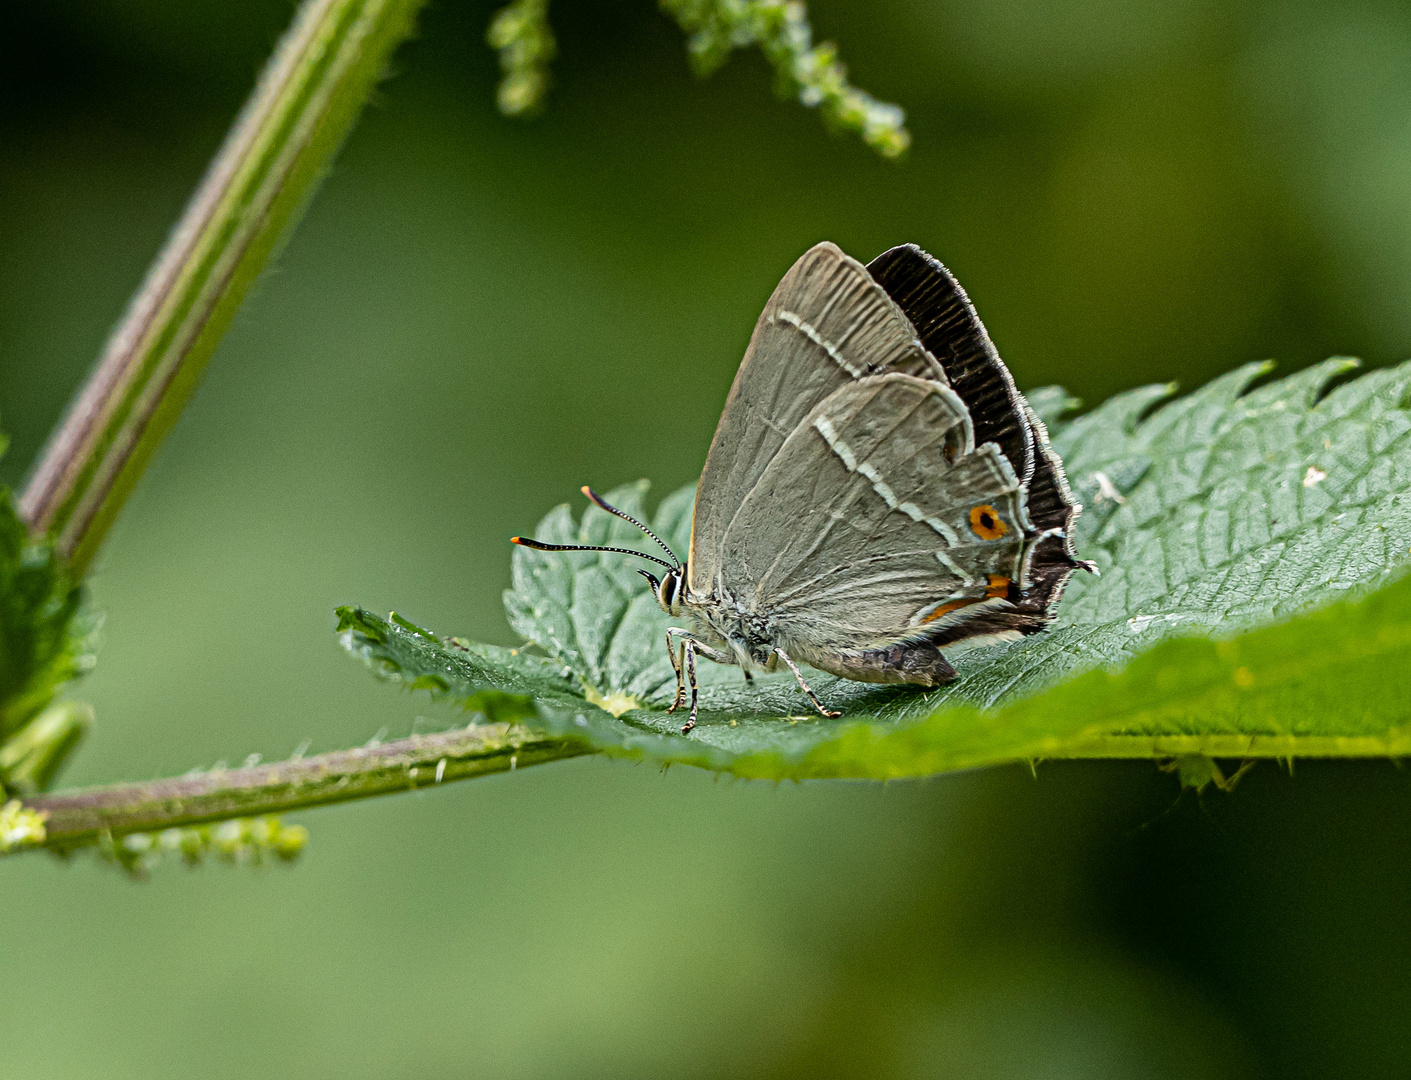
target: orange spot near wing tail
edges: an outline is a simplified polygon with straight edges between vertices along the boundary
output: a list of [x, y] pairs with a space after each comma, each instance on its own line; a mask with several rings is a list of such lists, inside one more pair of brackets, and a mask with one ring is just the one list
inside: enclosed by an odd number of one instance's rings
[[936, 620], [953, 611], [982, 602], [987, 599], [1007, 598], [1012, 579], [1002, 575], [989, 574], [986, 592], [984, 597], [954, 600], [941, 605], [920, 621], [926, 623]]
[[981, 602], [981, 598], [971, 598], [952, 601], [943, 604], [921, 620], [924, 623], [933, 621], [953, 611]]

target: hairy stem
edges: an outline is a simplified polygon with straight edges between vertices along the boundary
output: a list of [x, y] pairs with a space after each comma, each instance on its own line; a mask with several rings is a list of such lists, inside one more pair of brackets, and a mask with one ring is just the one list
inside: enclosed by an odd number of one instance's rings
[[82, 573], [155, 449], [180, 412], [236, 310], [306, 204], [351, 127], [396, 46], [410, 34], [422, 0], [305, 0], [237, 121], [62, 424], [51, 439], [20, 501], [21, 513], [35, 537], [49, 535], [76, 573]]
[[231, 818], [276, 813], [427, 787], [590, 753], [589, 748], [575, 740], [545, 736], [516, 724], [483, 724], [437, 734], [412, 737], [383, 744], [232, 770], [220, 770], [175, 778], [57, 792], [24, 800], [24, 809], [46, 814], [44, 847], [66, 850], [96, 843], [101, 835], [152, 831]]

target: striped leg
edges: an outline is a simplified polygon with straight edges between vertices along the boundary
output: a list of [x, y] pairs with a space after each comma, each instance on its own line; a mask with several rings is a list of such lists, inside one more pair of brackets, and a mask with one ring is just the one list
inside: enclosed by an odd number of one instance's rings
[[698, 692], [695, 657], [697, 644], [693, 639], [687, 638], [684, 644], [685, 665], [690, 687], [690, 709], [687, 722], [681, 727], [681, 733], [686, 734], [696, 726], [698, 706]]
[[798, 667], [782, 648], [776, 647], [774, 651], [788, 666], [795, 676], [800, 687], [823, 716], [830, 718], [835, 718], [841, 716], [841, 712], [831, 711], [826, 708], [808, 685]]
[[[698, 691], [695, 662], [697, 653], [718, 663], [725, 664], [735, 663], [734, 657], [727, 653], [719, 651], [701, 641], [688, 631], [678, 628], [669, 628], [666, 632], [668, 651], [676, 676], [677, 686], [675, 699], [668, 712], [674, 712], [682, 703], [687, 682], [690, 690], [690, 709], [687, 723], [681, 729], [683, 734], [689, 732], [696, 724], [698, 708]], [[679, 659], [676, 644], [678, 637], [681, 641]]]
[[679, 635], [683, 632], [673, 628], [666, 631], [666, 641], [668, 649], [668, 653], [676, 678], [676, 691], [674, 701], [666, 712], [671, 713], [681, 706], [684, 694], [685, 684], [683, 673], [683, 663], [684, 645], [681, 646], [680, 654], [674, 640], [675, 636]]

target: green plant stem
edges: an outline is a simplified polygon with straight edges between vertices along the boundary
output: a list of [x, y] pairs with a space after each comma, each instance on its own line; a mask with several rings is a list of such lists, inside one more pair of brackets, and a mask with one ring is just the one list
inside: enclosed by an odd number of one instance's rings
[[82, 573], [163, 436], [173, 424], [244, 297], [290, 230], [352, 126], [397, 45], [411, 34], [421, 0], [305, 0], [237, 121], [62, 424], [50, 441], [20, 501], [21, 513], [34, 536], [50, 536], [75, 573]]
[[[424, 788], [593, 753], [589, 745], [570, 738], [545, 736], [519, 725], [485, 724], [371, 746], [233, 770], [220, 770], [174, 778], [65, 791], [24, 799], [24, 808], [46, 814], [44, 848], [65, 852], [97, 843], [100, 838], [308, 808]], [[1175, 759], [1191, 755], [1233, 759], [1312, 757], [1402, 756], [1411, 753], [1411, 733], [1397, 731], [1385, 737], [1303, 738], [1267, 736], [1092, 736], [1035, 749], [1036, 759], [1097, 758]], [[1018, 758], [977, 758], [972, 765], [1014, 764]]]
[[25, 809], [47, 813], [45, 848], [67, 851], [96, 843], [101, 836], [153, 831], [238, 817], [270, 814], [429, 787], [592, 752], [577, 740], [541, 735], [516, 724], [485, 724], [371, 746], [231, 770], [219, 770], [174, 778], [57, 792], [24, 800]]

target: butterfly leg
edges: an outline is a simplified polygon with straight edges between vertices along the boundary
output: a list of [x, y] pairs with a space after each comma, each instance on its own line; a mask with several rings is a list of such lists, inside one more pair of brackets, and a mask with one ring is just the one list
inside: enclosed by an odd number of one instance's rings
[[[696, 677], [696, 655], [701, 655], [717, 663], [728, 665], [736, 662], [732, 656], [699, 640], [689, 631], [679, 628], [669, 628], [666, 632], [668, 651], [676, 677], [677, 685], [675, 700], [667, 712], [674, 712], [683, 702], [686, 685], [690, 690], [690, 710], [687, 723], [682, 727], [682, 734], [689, 732], [696, 724], [698, 705], [698, 687]], [[679, 657], [676, 642], [678, 637], [681, 641]]]
[[680, 648], [679, 654], [674, 638], [682, 633], [679, 629], [673, 628], [666, 631], [666, 641], [668, 648], [668, 653], [676, 678], [676, 693], [673, 703], [666, 711], [670, 713], [674, 712], [682, 703], [685, 687], [685, 681], [683, 671], [684, 643]]
[[831, 711], [826, 708], [808, 685], [801, 671], [795, 663], [782, 648], [776, 647], [774, 651], [787, 665], [795, 676], [800, 687], [823, 716], [830, 718], [835, 718], [841, 716], [841, 712]]
[[690, 709], [687, 722], [681, 727], [681, 733], [686, 734], [696, 726], [698, 706], [698, 693], [695, 658], [697, 645], [694, 640], [686, 638], [683, 650], [686, 670], [690, 686]]

